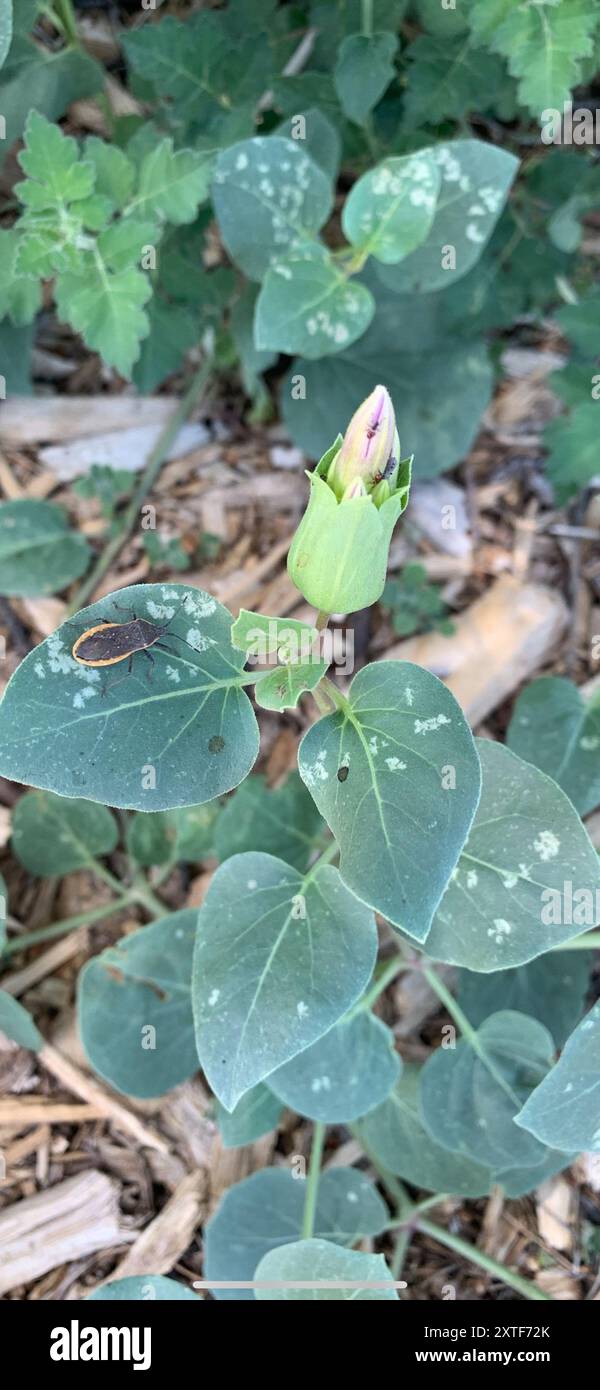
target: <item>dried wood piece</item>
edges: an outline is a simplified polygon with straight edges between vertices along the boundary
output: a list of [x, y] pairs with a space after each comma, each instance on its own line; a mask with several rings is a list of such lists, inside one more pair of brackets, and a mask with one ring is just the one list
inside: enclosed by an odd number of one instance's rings
[[47, 1068], [66, 1089], [92, 1105], [97, 1106], [103, 1117], [113, 1122], [117, 1128], [134, 1137], [141, 1145], [167, 1152], [168, 1147], [160, 1136], [148, 1126], [140, 1121], [122, 1102], [115, 1099], [98, 1083], [87, 1076], [50, 1044], [46, 1043], [38, 1054], [38, 1061]]
[[20, 1098], [8, 1098], [0, 1101], [0, 1126], [15, 1126], [18, 1130], [22, 1130], [34, 1124], [78, 1124], [91, 1120], [104, 1118], [104, 1111], [101, 1106], [90, 1104], [79, 1104], [49, 1100], [35, 1097], [24, 1096]]
[[[141, 470], [160, 436], [161, 424], [150, 424], [76, 439], [64, 444], [51, 445], [39, 450], [39, 457], [45, 467], [49, 469], [62, 481], [68, 481], [89, 471], [99, 458], [111, 468], [133, 472]], [[200, 423], [189, 423], [182, 426], [166, 455], [169, 459], [178, 457], [206, 443], [211, 437], [207, 427]]]
[[558, 1175], [541, 1184], [536, 1193], [536, 1206], [538, 1230], [542, 1239], [556, 1251], [571, 1251], [573, 1247], [577, 1199], [576, 1192], [564, 1176]]
[[386, 654], [386, 658], [412, 661], [429, 669], [445, 681], [473, 725], [479, 724], [523, 682], [531, 677], [544, 665], [566, 628], [569, 618], [567, 607], [559, 593], [539, 584], [523, 583], [511, 575], [501, 575], [485, 594], [455, 620], [455, 633], [449, 637], [435, 631], [394, 645]]
[[207, 1180], [206, 1171], [196, 1170], [184, 1177], [162, 1210], [137, 1237], [134, 1243], [117, 1266], [100, 1286], [112, 1280], [148, 1274], [164, 1274], [170, 1271], [191, 1243], [195, 1231], [204, 1218], [206, 1210]]
[[177, 397], [167, 396], [142, 398], [135, 396], [100, 395], [94, 396], [15, 397], [3, 403], [0, 421], [0, 439], [12, 445], [30, 445], [43, 442], [71, 440], [101, 433], [125, 430], [135, 426], [162, 425], [179, 403]]
[[132, 1239], [132, 1233], [121, 1223], [118, 1202], [118, 1186], [105, 1175], [90, 1169], [20, 1202], [0, 1213], [0, 1293], [31, 1282], [50, 1270], [91, 1253], [122, 1244]]
[[61, 624], [67, 616], [67, 605], [62, 600], [51, 597], [37, 597], [21, 599], [21, 605], [28, 618], [32, 623], [36, 631], [44, 637], [51, 635]]
[[[83, 927], [56, 942], [42, 954], [34, 959], [22, 969], [2, 977], [2, 989], [17, 997], [78, 954], [87, 944], [87, 930]], [[27, 932], [23, 933], [23, 949], [27, 948]]]

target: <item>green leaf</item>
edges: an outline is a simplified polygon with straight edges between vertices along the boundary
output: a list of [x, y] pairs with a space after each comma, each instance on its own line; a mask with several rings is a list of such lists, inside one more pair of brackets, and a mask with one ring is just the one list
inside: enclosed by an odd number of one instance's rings
[[58, 277], [55, 288], [55, 299], [59, 316], [81, 334], [87, 346], [101, 355], [105, 363], [116, 368], [123, 376], [128, 377], [140, 351], [140, 341], [149, 331], [149, 319], [142, 309], [152, 293], [151, 285], [143, 274], [133, 267], [113, 273], [108, 272], [101, 258], [97, 254], [86, 259], [81, 273], [63, 272]]
[[345, 889], [336, 869], [317, 864], [305, 877], [270, 854], [249, 853], [232, 857], [217, 870], [199, 915], [192, 988], [198, 1053], [208, 1081], [223, 1105], [231, 1112], [243, 1094], [325, 1034], [359, 998], [371, 976], [376, 952], [376, 930], [372, 914]]
[[[209, 595], [188, 585], [136, 585], [108, 595], [63, 626], [31, 652], [10, 679], [0, 709], [0, 766], [4, 775], [69, 796], [84, 794], [87, 799], [132, 809], [159, 810], [209, 801], [238, 784], [248, 773], [258, 754], [258, 730], [250, 702], [241, 687], [243, 658], [230, 644], [231, 615]], [[142, 652], [135, 653], [130, 677], [123, 662], [120, 673], [102, 671], [77, 663], [69, 654], [77, 636], [103, 621], [122, 622], [122, 607], [132, 608], [148, 621], [169, 626], [164, 640], [170, 651], [154, 650], [154, 666], [146, 662]]]
[[406, 58], [410, 65], [407, 71], [408, 82], [404, 104], [404, 117], [407, 123], [417, 127], [423, 125], [439, 125], [444, 119], [463, 120], [469, 112], [495, 112], [504, 119], [511, 119], [515, 116], [514, 85], [502, 60], [460, 37], [453, 38], [449, 33], [434, 37], [423, 35], [419, 37], [407, 49]]
[[333, 180], [337, 177], [341, 156], [342, 143], [338, 129], [318, 107], [312, 107], [302, 112], [295, 113], [278, 126], [275, 133], [288, 139], [297, 138], [296, 132], [301, 129], [299, 122], [304, 121], [304, 148], [310, 157], [322, 170], [326, 176]]
[[230, 1114], [217, 1100], [216, 1116], [222, 1141], [224, 1148], [235, 1148], [250, 1144], [275, 1128], [282, 1113], [281, 1101], [262, 1083], [245, 1094]]
[[83, 156], [86, 163], [92, 164], [95, 171], [95, 192], [109, 198], [114, 207], [121, 210], [125, 207], [132, 195], [136, 175], [135, 166], [125, 153], [116, 146], [94, 136], [86, 138], [83, 148]]
[[600, 308], [600, 288], [594, 285], [584, 297], [575, 304], [567, 304], [556, 312], [555, 317], [566, 337], [570, 339], [580, 353], [591, 358], [597, 358], [599, 348], [597, 328]]
[[350, 1123], [374, 1108], [387, 1096], [400, 1075], [401, 1061], [394, 1048], [393, 1034], [382, 1022], [366, 1010], [339, 1022], [327, 1034], [275, 1072], [269, 1078], [269, 1087], [286, 1106], [313, 1120], [331, 1124]]
[[354, 185], [345, 203], [342, 219], [343, 232], [352, 244], [383, 263], [396, 264], [416, 248], [429, 233], [435, 212], [440, 183], [440, 171], [431, 151], [426, 150], [419, 154], [386, 159], [360, 178]]
[[515, 753], [553, 778], [563, 790], [583, 817], [594, 810], [600, 802], [600, 695], [586, 703], [574, 683], [561, 677], [546, 676], [535, 680], [523, 690], [516, 701], [506, 737], [507, 746]]
[[310, 360], [337, 353], [363, 335], [372, 320], [376, 305], [369, 290], [356, 281], [349, 282], [338, 268], [326, 249], [317, 244], [298, 247], [282, 260], [278, 260], [268, 269], [256, 304], [255, 341], [259, 349], [271, 349], [290, 354], [301, 352]]
[[518, 0], [475, 0], [469, 15], [471, 27], [475, 38], [507, 57], [510, 73], [519, 80], [518, 92], [519, 100], [538, 120], [544, 108], [560, 108], [580, 79], [581, 60], [593, 52], [593, 34], [597, 21], [597, 8], [587, 0], [543, 0], [524, 5]]
[[126, 936], [88, 961], [79, 978], [78, 1016], [81, 1041], [93, 1068], [116, 1089], [132, 1096], [143, 1098], [159, 1096], [188, 1078], [198, 1070], [190, 992], [192, 961], [197, 915], [195, 910], [183, 910], [168, 915]]
[[41, 305], [41, 287], [37, 282], [18, 272], [16, 264], [19, 245], [19, 234], [13, 229], [1, 229], [0, 234], [0, 319], [7, 314], [16, 325], [24, 325], [31, 322]]
[[34, 333], [33, 325], [16, 326], [8, 321], [0, 322], [0, 374], [5, 379], [7, 396], [31, 396], [33, 392], [30, 367]]
[[254, 341], [254, 321], [257, 292], [257, 285], [248, 283], [232, 308], [230, 316], [230, 328], [240, 361], [239, 368], [244, 388], [248, 394], [253, 396], [263, 388], [259, 378], [261, 374], [277, 361], [277, 353], [269, 351], [262, 351], [257, 348]]
[[161, 1275], [147, 1275], [131, 1276], [112, 1281], [98, 1288], [88, 1295], [86, 1301], [146, 1301], [199, 1301], [198, 1296], [184, 1284]]
[[94, 857], [111, 853], [115, 848], [119, 837], [117, 824], [114, 817], [106, 807], [78, 799], [66, 799], [48, 792], [31, 791], [24, 794], [15, 805], [12, 821], [12, 846], [17, 859], [34, 875], [44, 877], [60, 876], [89, 865]]
[[8, 894], [6, 884], [2, 875], [0, 873], [0, 958], [7, 938], [6, 925], [6, 921], [8, 909]]
[[[327, 1240], [310, 1239], [284, 1245], [265, 1254], [254, 1273], [257, 1280], [272, 1281], [316, 1281], [313, 1288], [291, 1288], [257, 1289], [254, 1296], [261, 1301], [399, 1301], [392, 1275], [383, 1256], [352, 1251], [337, 1247]], [[389, 1288], [381, 1287], [336, 1289], [317, 1286], [319, 1281], [337, 1281], [344, 1282], [389, 1283]]]
[[480, 773], [476, 750], [465, 717], [448, 689], [429, 672], [411, 663], [380, 661], [363, 668], [353, 680], [342, 709], [321, 719], [305, 734], [299, 749], [299, 771], [340, 846], [340, 872], [345, 883], [357, 896], [417, 940], [425, 941], [433, 916], [468, 833], [479, 797]]
[[595, 895], [600, 887], [600, 861], [577, 814], [562, 790], [549, 778], [501, 745], [484, 738], [477, 741], [483, 776], [482, 795], [468, 841], [436, 914], [427, 942], [427, 952], [433, 958], [488, 973], [527, 962], [580, 933], [583, 926], [596, 924]]
[[72, 47], [66, 47], [52, 53], [25, 38], [17, 36], [13, 41], [2, 75], [2, 110], [6, 123], [6, 146], [7, 150], [21, 137], [29, 114], [33, 109], [53, 122], [62, 117], [71, 103], [82, 98], [96, 96], [103, 90], [105, 75], [102, 66], [86, 54]]
[[279, 260], [304, 240], [311, 239], [327, 219], [331, 210], [332, 194], [330, 180], [305, 152], [298, 141], [273, 136], [255, 138], [241, 142], [222, 152], [217, 161], [213, 182], [213, 199], [223, 241], [231, 257], [251, 279], [261, 280], [274, 260]]
[[149, 24], [137, 30], [132, 29], [124, 36], [123, 45], [128, 61], [146, 84], [153, 83], [157, 97], [167, 105], [169, 113], [179, 125], [194, 126], [203, 132], [230, 111], [232, 92], [237, 102], [255, 101], [269, 85], [270, 55], [264, 42], [257, 42], [256, 35], [247, 33], [235, 43], [227, 32], [223, 14], [205, 10], [194, 15], [186, 22], [181, 22], [168, 15], [157, 24]]
[[560, 1059], [529, 1097], [516, 1118], [516, 1123], [542, 1142], [567, 1151], [600, 1151], [600, 1001], [592, 1008], [567, 1041]]
[[3, 66], [9, 51], [12, 39], [13, 30], [12, 9], [13, 11], [12, 0], [0, 0], [0, 68]]
[[[444, 343], [435, 350], [416, 352], [409, 350], [412, 324], [408, 315], [402, 332], [397, 325], [395, 342], [391, 346], [376, 317], [367, 334], [347, 351], [314, 363], [301, 357], [295, 360], [281, 388], [280, 407], [292, 438], [310, 457], [319, 459], [330, 444], [333, 431], [351, 417], [357, 402], [369, 395], [375, 381], [385, 381], [394, 400], [403, 402], [400, 423], [403, 450], [415, 454], [414, 477], [431, 478], [453, 466], [469, 452], [492, 394], [493, 372], [481, 342], [453, 343], [451, 352]], [[297, 399], [293, 390], [299, 376], [305, 379], [305, 395]]]
[[98, 237], [97, 246], [102, 259], [111, 271], [125, 271], [139, 266], [142, 260], [144, 248], [156, 235], [156, 227], [152, 222], [139, 220], [135, 218], [129, 218], [112, 224], [104, 229]]
[[569, 1167], [578, 1155], [558, 1151], [554, 1149], [545, 1149], [542, 1161], [537, 1164], [523, 1167], [519, 1166], [498, 1170], [493, 1176], [493, 1183], [501, 1186], [507, 1197], [514, 1198], [535, 1192], [549, 1178]]
[[141, 344], [140, 354], [132, 370], [132, 380], [141, 394], [150, 394], [169, 376], [180, 370], [187, 352], [198, 343], [200, 336], [200, 326], [190, 311], [185, 306], [168, 303], [155, 294], [148, 306], [149, 333]]
[[465, 139], [439, 144], [419, 153], [432, 155], [440, 170], [441, 188], [431, 229], [425, 241], [396, 267], [378, 267], [378, 273], [384, 284], [398, 293], [425, 292], [449, 287], [475, 265], [491, 235], [505, 203], [518, 166], [518, 160], [506, 151], [482, 141]]
[[93, 192], [95, 176], [93, 163], [80, 160], [77, 142], [71, 137], [66, 137], [58, 126], [54, 125], [36, 110], [32, 110], [28, 119], [25, 131], [25, 147], [19, 155], [19, 163], [28, 177], [26, 181], [16, 185], [15, 191], [23, 203], [37, 211], [87, 198]]
[[215, 828], [220, 809], [219, 800], [202, 805], [178, 808], [158, 813], [139, 812], [133, 817], [128, 828], [127, 837], [128, 852], [143, 866], [161, 865], [168, 862], [192, 862], [213, 853]]
[[487, 1018], [472, 1039], [464, 1038], [452, 1047], [440, 1047], [426, 1063], [421, 1074], [421, 1109], [425, 1126], [436, 1142], [493, 1169], [521, 1168], [543, 1162], [545, 1154], [538, 1141], [516, 1127], [514, 1120], [525, 1099], [552, 1066], [554, 1047], [551, 1036], [540, 1023], [517, 1012], [503, 1011]]
[[552, 1036], [557, 1048], [561, 1047], [581, 1016], [589, 984], [590, 969], [593, 958], [591, 951], [550, 952], [517, 968], [484, 974], [461, 969], [458, 978], [458, 1001], [471, 1023], [478, 1027], [490, 1014], [507, 1009], [526, 1014], [536, 1019], [546, 1027]]
[[4, 1034], [7, 1038], [24, 1048], [34, 1051], [39, 1051], [43, 1046], [44, 1040], [27, 1011], [13, 996], [0, 989], [0, 1033]]
[[335, 87], [345, 115], [358, 125], [365, 125], [370, 114], [395, 76], [394, 58], [398, 47], [398, 39], [395, 33], [379, 32], [371, 35], [351, 34], [344, 39], [340, 47], [334, 73]]
[[[228, 1189], [218, 1210], [205, 1227], [205, 1280], [252, 1280], [260, 1260], [269, 1252], [300, 1237], [305, 1197], [305, 1181], [284, 1170], [271, 1168], [257, 1173]], [[379, 1234], [388, 1219], [386, 1208], [374, 1187], [361, 1173], [349, 1168], [338, 1168], [324, 1172], [319, 1181], [314, 1230], [315, 1238], [350, 1247], [361, 1237]], [[214, 1287], [214, 1298], [226, 1300], [244, 1300], [252, 1298], [252, 1290], [226, 1289]]]
[[312, 798], [305, 788], [297, 772], [292, 772], [282, 787], [272, 789], [267, 786], [263, 775], [251, 775], [237, 790], [226, 806], [217, 823], [214, 840], [216, 854], [221, 862], [231, 857], [245, 852], [265, 850], [302, 872], [307, 868], [308, 862], [325, 828]]
[[255, 686], [255, 702], [264, 709], [279, 710], [296, 707], [302, 694], [315, 688], [328, 669], [328, 660], [303, 664], [280, 666], [258, 677]]
[[309, 657], [318, 636], [317, 628], [307, 623], [287, 618], [281, 618], [257, 613], [241, 608], [232, 628], [231, 637], [234, 646], [247, 654], [247, 658], [265, 661], [269, 655], [276, 654], [280, 661], [298, 662]]
[[31, 596], [53, 594], [65, 588], [71, 581], [80, 577], [88, 567], [90, 555], [89, 545], [81, 535], [69, 531], [66, 514], [58, 505], [45, 501], [20, 499], [15, 501], [0, 504], [0, 593], [8, 595]]
[[543, 441], [549, 452], [546, 464], [546, 472], [553, 485], [557, 505], [562, 506], [581, 490], [598, 472], [597, 438], [598, 434], [598, 411], [596, 402], [588, 401], [578, 405], [566, 415], [561, 416], [550, 423], [544, 431]]
[[404, 1067], [402, 1074], [390, 1096], [360, 1121], [359, 1132], [373, 1157], [386, 1169], [418, 1188], [470, 1197], [482, 1196], [489, 1192], [491, 1184], [491, 1172], [468, 1156], [450, 1151], [433, 1140], [424, 1127], [419, 1108], [419, 1085], [420, 1069], [413, 1065]]
[[174, 152], [172, 139], [167, 138], [146, 154], [141, 164], [137, 194], [130, 204], [141, 216], [159, 215], [169, 222], [177, 225], [192, 222], [195, 218], [198, 206], [208, 197], [212, 163], [210, 155], [201, 150], [184, 149]]
[[454, 8], [440, 6], [440, 0], [413, 0], [413, 7], [416, 11], [419, 22], [426, 31], [447, 40], [459, 34], [463, 34], [468, 28], [468, 11], [472, 0], [461, 0], [458, 6]]

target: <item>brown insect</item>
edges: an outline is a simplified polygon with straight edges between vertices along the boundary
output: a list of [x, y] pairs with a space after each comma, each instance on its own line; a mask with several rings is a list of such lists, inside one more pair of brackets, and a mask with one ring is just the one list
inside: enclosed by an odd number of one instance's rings
[[[154, 666], [154, 658], [149, 648], [153, 646], [176, 657], [176, 652], [160, 640], [168, 631], [173, 618], [161, 625], [140, 617], [131, 609], [123, 608], [115, 602], [115, 610], [132, 613], [131, 619], [125, 623], [104, 619], [88, 629], [77, 638], [72, 648], [72, 657], [80, 664], [91, 667], [105, 667], [128, 660], [127, 674], [131, 674], [134, 655], [142, 651], [150, 664]], [[171, 636], [193, 649], [187, 641], [173, 632]], [[174, 616], [180, 612], [185, 602], [185, 597], [182, 603]]]

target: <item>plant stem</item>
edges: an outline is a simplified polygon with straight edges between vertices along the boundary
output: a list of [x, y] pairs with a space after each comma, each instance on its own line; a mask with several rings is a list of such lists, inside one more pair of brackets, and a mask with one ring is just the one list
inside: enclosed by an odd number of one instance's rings
[[452, 1234], [445, 1229], [427, 1221], [418, 1219], [418, 1229], [451, 1250], [480, 1267], [520, 1293], [529, 1301], [554, 1301], [550, 1295], [539, 1289], [532, 1283], [460, 1238]]
[[356, 1006], [356, 1012], [363, 1012], [371, 1009], [376, 1001], [394, 979], [403, 971], [410, 970], [412, 965], [398, 954], [389, 961], [385, 963], [370, 990], [365, 993]]
[[316, 1121], [314, 1125], [308, 1175], [306, 1181], [306, 1188], [302, 1228], [302, 1239], [309, 1239], [313, 1236], [322, 1156], [325, 1136], [325, 1124]]
[[[406, 1213], [410, 1210], [411, 1204], [408, 1194], [403, 1186], [397, 1178], [381, 1165], [363, 1136], [358, 1126], [350, 1124], [348, 1130], [360, 1145], [369, 1161], [376, 1170], [382, 1183], [386, 1188], [399, 1213], [399, 1218], [404, 1221]], [[395, 1221], [390, 1225], [397, 1226], [399, 1221]]]
[[568, 941], [558, 944], [551, 949], [554, 951], [564, 951], [590, 949], [595, 949], [600, 948], [600, 931], [590, 931]]
[[366, 37], [371, 37], [373, 30], [373, 0], [361, 0], [361, 22], [362, 34]]
[[443, 981], [430, 966], [423, 965], [422, 969], [424, 975], [432, 989], [444, 1005], [462, 1035], [469, 1044], [498, 1085], [516, 1106], [520, 1108], [517, 1098], [502, 1073], [494, 1064], [488, 1053], [482, 1045], [478, 1034]]
[[90, 573], [79, 587], [69, 607], [69, 615], [77, 612], [95, 590], [100, 580], [113, 563], [128, 539], [136, 523], [141, 504], [155, 482], [166, 456], [182, 425], [186, 421], [198, 400], [204, 392], [212, 367], [212, 358], [207, 355], [193, 378], [189, 388], [168, 420], [150, 454], [130, 502], [123, 516], [119, 532], [103, 549]]
[[7, 942], [0, 954], [0, 962], [3, 957], [12, 955], [39, 943], [51, 940], [85, 925], [89, 925], [121, 910], [130, 904], [133, 900], [130, 894], [126, 892], [113, 901], [40, 929], [23, 933]]

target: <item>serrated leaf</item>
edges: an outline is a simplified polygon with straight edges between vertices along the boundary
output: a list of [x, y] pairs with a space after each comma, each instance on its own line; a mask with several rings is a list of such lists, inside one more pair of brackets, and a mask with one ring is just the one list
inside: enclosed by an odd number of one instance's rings
[[300, 247], [281, 260], [277, 260], [267, 271], [256, 305], [255, 326], [255, 342], [259, 349], [271, 349], [290, 354], [301, 352], [310, 360], [337, 353], [363, 335], [372, 320], [376, 305], [369, 290], [356, 281], [349, 282], [336, 265], [325, 248], [316, 245], [312, 247]]
[[587, 833], [566, 795], [552, 780], [501, 745], [484, 739], [477, 740], [483, 778], [481, 799], [466, 846], [440, 904], [427, 939], [427, 952], [434, 958], [486, 973], [522, 964], [579, 934], [585, 924], [575, 906], [583, 900], [573, 894], [581, 889], [594, 917], [595, 894], [600, 887], [600, 863]]
[[54, 125], [36, 110], [32, 110], [25, 129], [25, 147], [19, 155], [19, 163], [28, 177], [27, 181], [17, 184], [15, 190], [21, 201], [37, 210], [53, 207], [87, 198], [93, 190], [95, 176], [93, 164], [81, 160], [76, 141], [71, 137], [65, 136], [59, 126]]
[[376, 951], [376, 931], [373, 915], [346, 890], [336, 869], [318, 864], [304, 876], [270, 854], [249, 853], [232, 857], [218, 868], [199, 914], [192, 989], [198, 1054], [209, 1083], [223, 1105], [231, 1111], [243, 1094], [327, 1032], [360, 996], [372, 973]]
[[[308, 1239], [284, 1245], [265, 1254], [254, 1273], [257, 1280], [270, 1281], [305, 1282], [315, 1279], [313, 1288], [257, 1288], [255, 1296], [260, 1301], [397, 1301], [398, 1297], [391, 1273], [383, 1256], [341, 1249], [326, 1240]], [[367, 1284], [380, 1284], [376, 1287], [338, 1289], [325, 1287], [327, 1281], [355, 1284], [362, 1280]]]
[[20, 1046], [29, 1050], [37, 1051], [42, 1048], [44, 1040], [27, 1011], [15, 998], [4, 990], [0, 990], [0, 1033]]
[[[355, 676], [342, 709], [318, 721], [303, 738], [299, 752], [299, 772], [340, 846], [340, 871], [345, 884], [361, 899], [420, 942], [426, 939], [432, 918], [470, 828], [480, 792], [479, 764], [473, 740], [462, 711], [447, 688], [431, 673], [411, 663], [383, 661], [365, 667]], [[454, 768], [453, 790], [443, 789], [448, 768]]]
[[475, 0], [469, 15], [472, 32], [476, 38], [506, 56], [510, 72], [519, 80], [518, 98], [539, 120], [544, 109], [561, 107], [579, 81], [581, 60], [593, 52], [592, 36], [597, 22], [597, 10], [591, 0], [538, 0], [531, 4], [523, 4], [518, 0]]
[[359, 1132], [376, 1160], [386, 1169], [418, 1188], [470, 1197], [485, 1195], [491, 1189], [491, 1172], [466, 1155], [453, 1152], [434, 1141], [424, 1127], [419, 1108], [419, 1086], [420, 1068], [406, 1065], [391, 1095], [360, 1121]]
[[528, 1098], [515, 1120], [519, 1126], [542, 1142], [567, 1151], [600, 1151], [600, 1001], [592, 1008], [567, 1041], [563, 1052], [558, 1062]]
[[247, 654], [248, 659], [254, 658], [263, 662], [269, 655], [276, 654], [280, 661], [297, 661], [309, 656], [318, 636], [317, 628], [307, 623], [292, 619], [259, 614], [242, 608], [232, 627], [231, 637], [234, 646]]
[[217, 823], [215, 834], [215, 851], [221, 862], [235, 855], [251, 851], [266, 851], [302, 872], [307, 868], [308, 861], [325, 829], [323, 822], [312, 799], [297, 773], [292, 772], [282, 787], [272, 789], [267, 786], [263, 775], [251, 775], [237, 790], [229, 800]]
[[12, 39], [13, 29], [13, 9], [12, 0], [0, 0], [0, 68], [3, 66], [9, 51]]
[[105, 363], [116, 368], [123, 376], [128, 377], [140, 351], [140, 343], [149, 331], [149, 319], [143, 308], [152, 293], [151, 285], [142, 272], [134, 268], [128, 268], [113, 272], [108, 271], [102, 260], [90, 255], [79, 273], [67, 271], [59, 273], [55, 286], [55, 300], [59, 317], [80, 333], [88, 347], [100, 353]]
[[174, 151], [172, 139], [166, 138], [144, 156], [141, 164], [137, 195], [130, 201], [129, 210], [134, 209], [141, 217], [161, 216], [168, 222], [178, 225], [192, 222], [195, 218], [199, 204], [207, 198], [209, 192], [212, 161], [210, 154], [201, 150], [185, 149]]
[[269, 1087], [286, 1106], [313, 1120], [331, 1124], [350, 1123], [374, 1109], [389, 1093], [401, 1073], [401, 1061], [394, 1048], [393, 1033], [367, 1010], [339, 1022], [322, 1038], [269, 1076]]
[[156, 225], [148, 221], [144, 222], [135, 218], [128, 218], [114, 223], [102, 230], [98, 238], [97, 246], [103, 261], [110, 271], [120, 272], [133, 268], [139, 269], [144, 248], [157, 237]]
[[[506, 151], [473, 138], [434, 145], [430, 151], [440, 170], [441, 186], [431, 230], [425, 241], [396, 267], [378, 266], [378, 274], [385, 284], [397, 293], [426, 292], [449, 287], [475, 265], [491, 235], [505, 203], [518, 167], [518, 160]], [[453, 250], [453, 264], [448, 258]]]
[[216, 1117], [223, 1147], [227, 1149], [244, 1146], [253, 1142], [274, 1129], [282, 1113], [281, 1101], [264, 1084], [260, 1083], [241, 1098], [234, 1110], [230, 1114], [217, 1100], [216, 1109]]
[[168, 102], [177, 123], [204, 130], [229, 113], [232, 92], [237, 102], [255, 101], [269, 84], [270, 55], [264, 43], [257, 43], [255, 35], [246, 34], [235, 42], [227, 32], [222, 13], [204, 10], [183, 23], [168, 15], [156, 25], [148, 25], [125, 34], [123, 45], [128, 61], [146, 84], [153, 83], [158, 98]]
[[223, 241], [231, 257], [251, 279], [261, 280], [274, 260], [279, 260], [304, 240], [312, 238], [328, 218], [332, 203], [331, 181], [305, 152], [301, 142], [273, 136], [255, 138], [241, 142], [222, 152], [217, 160], [213, 182], [213, 199]]
[[31, 791], [24, 794], [17, 803], [12, 817], [12, 847], [17, 858], [33, 875], [45, 877], [60, 876], [89, 865], [94, 857], [111, 853], [116, 846], [119, 836], [115, 818], [106, 807], [77, 799], [67, 799], [48, 792]]
[[537, 1086], [552, 1065], [555, 1046], [548, 1031], [536, 1021], [517, 1012], [503, 1011], [487, 1018], [472, 1038], [463, 1038], [452, 1047], [440, 1047], [426, 1063], [421, 1074], [421, 1112], [425, 1126], [436, 1142], [493, 1169], [508, 1169], [535, 1165], [545, 1158], [543, 1145], [516, 1127], [514, 1120], [528, 1094]]
[[254, 694], [256, 703], [262, 708], [280, 711], [296, 707], [302, 694], [314, 690], [328, 669], [328, 660], [321, 660], [308, 663], [280, 666], [257, 677]]
[[557, 1048], [561, 1047], [581, 1016], [589, 982], [590, 969], [593, 958], [591, 951], [551, 952], [519, 967], [486, 974], [476, 973], [464, 968], [458, 972], [458, 999], [461, 1007], [473, 1025], [478, 1026], [491, 1014], [503, 1010], [514, 1010], [536, 1019], [545, 1026], [552, 1036]]
[[[263, 1170], [228, 1189], [218, 1210], [205, 1227], [205, 1280], [253, 1280], [259, 1262], [267, 1253], [300, 1237], [305, 1197], [305, 1182], [295, 1179], [290, 1172], [273, 1168]], [[314, 1228], [315, 1238], [350, 1247], [362, 1236], [379, 1234], [388, 1219], [387, 1209], [373, 1186], [361, 1173], [349, 1168], [337, 1168], [324, 1173], [319, 1180]], [[226, 1300], [244, 1300], [253, 1298], [252, 1290], [215, 1288], [214, 1298]]]
[[0, 319], [8, 314], [15, 325], [28, 324], [34, 318], [41, 303], [41, 286], [35, 281], [18, 272], [16, 264], [19, 241], [18, 233], [13, 229], [0, 229]]
[[[404, 115], [406, 122], [416, 127], [423, 125], [438, 125], [445, 119], [464, 120], [466, 113], [494, 111], [504, 119], [512, 119], [515, 113], [514, 86], [502, 60], [460, 37], [440, 33], [437, 37], [422, 34], [406, 50], [407, 67], [407, 88], [404, 101]], [[445, 10], [444, 19], [453, 12]], [[433, 2], [439, 8], [438, 0]]]
[[557, 505], [562, 506], [581, 490], [598, 472], [598, 415], [597, 404], [591, 400], [579, 404], [567, 414], [552, 421], [544, 431], [543, 442], [548, 451], [545, 470], [553, 486]]
[[435, 212], [440, 183], [440, 171], [430, 150], [416, 155], [386, 159], [360, 178], [354, 185], [345, 203], [342, 219], [344, 233], [352, 244], [383, 263], [394, 264], [411, 252], [424, 240], [430, 229]]
[[146, 1098], [159, 1096], [194, 1074], [198, 1068], [191, 1003], [191, 972], [197, 913], [190, 909], [169, 914], [138, 931], [132, 932], [88, 961], [79, 978], [78, 999], [79, 1030], [86, 1055], [94, 1069], [116, 1089], [132, 1096]]
[[21, 499], [0, 504], [0, 593], [9, 595], [32, 596], [56, 593], [84, 573], [89, 564], [90, 554], [89, 546], [81, 535], [69, 531], [67, 516], [61, 507], [53, 503], [38, 500]]
[[600, 695], [586, 702], [573, 682], [561, 677], [547, 676], [539, 678], [526, 686], [517, 699], [506, 736], [507, 746], [515, 753], [553, 778], [567, 795], [582, 817], [595, 809], [600, 802]]
[[[231, 615], [213, 597], [190, 585], [136, 585], [106, 596], [56, 631], [25, 658], [9, 682], [0, 709], [0, 763], [2, 774], [70, 796], [83, 794], [87, 799], [140, 810], [160, 810], [209, 801], [238, 784], [248, 773], [258, 754], [258, 730], [250, 702], [242, 688], [242, 657], [230, 644]], [[152, 669], [139, 651], [134, 657], [131, 677], [126, 674], [126, 663], [106, 680], [97, 669], [79, 664], [69, 655], [76, 637], [103, 620], [123, 622], [122, 606], [129, 606], [151, 623], [168, 623], [170, 640], [182, 639], [166, 653], [155, 649]]]
[[341, 43], [334, 72], [335, 87], [345, 115], [358, 125], [363, 125], [395, 76], [394, 58], [398, 47], [397, 35], [390, 32], [376, 32], [371, 35], [355, 34], [348, 35]]
[[160, 1275], [145, 1274], [137, 1276], [130, 1276], [109, 1282], [101, 1286], [88, 1295], [86, 1301], [192, 1301], [199, 1302], [197, 1295], [185, 1285], [173, 1279]]
[[132, 195], [135, 178], [135, 166], [125, 153], [117, 146], [95, 136], [86, 138], [83, 148], [83, 155], [86, 162], [92, 164], [95, 171], [95, 188], [97, 192], [109, 198], [115, 208], [123, 209]]
[[52, 53], [32, 42], [17, 35], [14, 39], [2, 75], [2, 112], [6, 121], [6, 150], [22, 135], [28, 117], [32, 109], [47, 117], [49, 121], [57, 121], [75, 100], [98, 95], [103, 89], [105, 77], [103, 68], [88, 55], [72, 47], [66, 47]]

